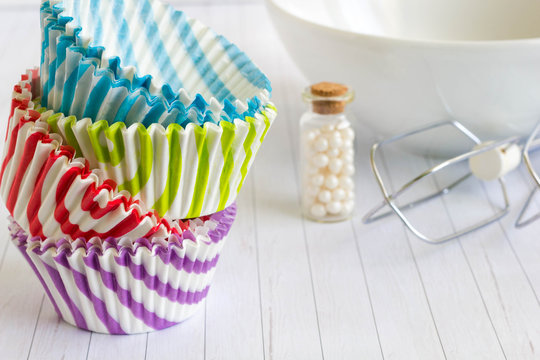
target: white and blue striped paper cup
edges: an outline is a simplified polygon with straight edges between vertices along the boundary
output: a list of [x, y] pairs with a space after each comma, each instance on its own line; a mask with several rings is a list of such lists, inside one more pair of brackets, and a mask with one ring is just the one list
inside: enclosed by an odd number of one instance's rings
[[172, 123], [233, 121], [237, 118], [252, 116], [268, 102], [271, 90], [269, 81], [250, 59], [233, 44], [200, 22], [157, 0], [99, 0], [83, 2], [72, 0], [52, 0], [43, 2], [41, 11], [42, 45], [41, 77], [43, 90], [42, 105], [54, 110], [94, 120], [121, 121], [131, 112], [128, 122], [134, 121], [146, 123], [161, 122]]
[[119, 239], [111, 238], [105, 239], [93, 238], [88, 241], [80, 238], [74, 241], [47, 239], [29, 236], [13, 221], [10, 226], [11, 238], [37, 276], [59, 316], [68, 323], [85, 330], [109, 334], [132, 334], [163, 329], [181, 322], [191, 316], [206, 297], [214, 274], [220, 251], [236, 215], [236, 208], [234, 204], [221, 212], [190, 221], [190, 230], [186, 230], [181, 237], [172, 236], [166, 239]]

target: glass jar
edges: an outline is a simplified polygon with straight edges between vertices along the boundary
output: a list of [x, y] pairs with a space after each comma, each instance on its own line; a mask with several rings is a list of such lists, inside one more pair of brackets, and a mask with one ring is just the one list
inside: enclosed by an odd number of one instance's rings
[[354, 95], [345, 85], [324, 82], [307, 87], [303, 94], [303, 99], [309, 104], [309, 109], [302, 116], [300, 120], [300, 150], [302, 207], [304, 215], [310, 219], [323, 222], [342, 221], [351, 217], [354, 207], [354, 183], [353, 176], [355, 171], [354, 160], [354, 131], [344, 112], [346, 104], [352, 101]]

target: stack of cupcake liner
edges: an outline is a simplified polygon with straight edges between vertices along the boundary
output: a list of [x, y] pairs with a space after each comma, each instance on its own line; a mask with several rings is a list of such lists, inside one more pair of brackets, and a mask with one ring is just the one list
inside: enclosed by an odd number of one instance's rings
[[14, 88], [0, 175], [0, 194], [11, 216], [11, 238], [35, 272], [57, 312], [66, 322], [87, 330], [113, 334], [128, 334], [161, 329], [178, 323], [190, 316], [207, 295], [219, 254], [236, 214], [235, 199], [243, 184], [257, 152], [276, 116], [276, 109], [269, 100], [271, 88], [268, 79], [237, 47], [198, 21], [155, 0], [99, 0], [87, 2], [50, 0], [41, 4], [42, 52], [40, 69], [29, 70]]
[[[82, 15], [84, 6], [71, 0], [62, 2], [44, 2], [41, 9], [43, 34], [41, 75], [43, 92], [41, 102], [44, 107], [72, 115], [69, 125], [84, 115], [84, 123], [71, 128], [81, 130], [79, 138], [86, 137], [84, 128], [92, 129], [92, 134], [99, 135], [99, 140], [92, 143], [93, 147], [80, 147], [85, 158], [97, 160], [101, 169], [135, 197], [144, 201], [161, 215], [168, 215], [178, 218], [190, 218], [220, 211], [232, 203], [243, 184], [247, 173], [266, 133], [276, 116], [276, 109], [268, 100], [270, 86], [265, 76], [233, 45], [197, 21], [156, 1], [130, 2], [106, 1], [94, 2], [92, 17], [110, 20], [97, 22]], [[192, 85], [196, 95], [191, 103], [185, 107], [180, 99], [189, 97], [185, 88], [180, 89], [178, 96], [170, 98], [175, 89], [167, 83], [159, 85], [159, 77], [146, 76], [138, 78], [131, 65], [122, 68], [119, 56], [104, 56], [107, 52], [133, 58], [145, 59], [149, 56], [148, 47], [137, 42], [132, 43], [134, 49], [146, 49], [131, 55], [121, 53], [127, 46], [117, 48], [117, 44], [127, 44], [119, 37], [126, 36], [125, 31], [105, 38], [113, 49], [95, 45], [92, 35], [102, 39], [106, 27], [124, 21], [110, 19], [120, 13], [126, 15], [136, 32], [147, 30], [148, 22], [153, 22], [152, 28], [166, 26], [200, 35], [184, 44], [185, 36], [171, 36], [176, 32], [169, 30], [166, 40], [158, 30], [136, 38], [145, 43], [152, 33], [159, 45], [174, 43], [175, 58], [180, 68], [167, 71], [173, 78], [179, 76], [174, 70], [181, 71], [186, 67], [191, 69], [185, 80]], [[171, 151], [181, 153], [179, 172], [167, 186], [161, 188], [153, 180], [154, 176], [162, 177], [169, 167], [166, 155]], [[139, 154], [139, 163], [114, 161], [105, 153], [117, 145], [121, 145], [115, 151], [123, 157], [123, 152]], [[248, 97], [245, 104], [236, 97], [235, 104], [248, 110], [239, 115], [235, 106], [231, 104], [233, 93]], [[171, 137], [178, 138], [181, 145], [167, 150], [162, 147]], [[77, 139], [72, 137], [68, 143], [77, 148]], [[152, 70], [153, 61], [142, 62]], [[153, 88], [159, 88], [158, 95], [150, 95]], [[171, 65], [168, 53], [162, 53], [169, 60], [161, 62]], [[226, 69], [223, 75], [217, 76], [218, 69]], [[117, 144], [108, 134], [116, 133]], [[193, 48], [198, 51], [197, 56], [187, 51]], [[207, 44], [203, 54], [199, 44]], [[80, 24], [91, 24], [89, 31]], [[209, 89], [203, 85], [210, 82], [214, 84]], [[211, 66], [208, 59], [212, 59], [217, 65]], [[195, 164], [184, 161], [195, 158]], [[216, 97], [222, 98], [227, 95], [221, 103]], [[141, 175], [143, 167], [148, 171]], [[200, 79], [191, 83], [193, 77]]]

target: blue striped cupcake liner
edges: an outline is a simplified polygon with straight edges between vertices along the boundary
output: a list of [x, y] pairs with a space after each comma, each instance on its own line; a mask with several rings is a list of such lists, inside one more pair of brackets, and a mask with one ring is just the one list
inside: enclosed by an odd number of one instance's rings
[[42, 105], [54, 110], [96, 120], [103, 114], [109, 122], [176, 123], [181, 124], [227, 121], [254, 115], [268, 102], [271, 90], [269, 80], [236, 46], [198, 21], [155, 0], [134, 1], [108, 0], [80, 2], [72, 0], [56, 1], [44, 1], [41, 10], [42, 44], [41, 74], [43, 91]]
[[[82, 329], [109, 334], [132, 334], [163, 329], [181, 322], [192, 315], [207, 296], [220, 253], [236, 214], [235, 204], [204, 219], [199, 219], [179, 237], [172, 236], [166, 239], [93, 238], [89, 240], [79, 239], [74, 241], [49, 239], [28, 236], [15, 222], [11, 222], [10, 229], [11, 238], [38, 278], [58, 315], [66, 322]], [[207, 225], [210, 220], [213, 226]]]
[[132, 88], [128, 80], [124, 79], [115, 79], [113, 72], [108, 69], [99, 69], [95, 60], [84, 59], [81, 53], [78, 49], [68, 47], [61, 71], [56, 71], [57, 78], [66, 73], [73, 74], [66, 80], [58, 80], [53, 90], [48, 92], [47, 101], [42, 100], [42, 105], [46, 103], [49, 109], [82, 118], [91, 118], [94, 122], [104, 118], [110, 123], [123, 122], [129, 125], [136, 123], [141, 123], [147, 127], [151, 124], [158, 123], [164, 126], [175, 123], [184, 127], [189, 123], [201, 125], [207, 122], [218, 124], [221, 120], [233, 123], [235, 119], [245, 120], [246, 116], [253, 117], [263, 110], [262, 102], [258, 100], [251, 102], [248, 109], [240, 115], [233, 106], [227, 106], [222, 109], [218, 103], [208, 104], [200, 94], [196, 95], [194, 99], [189, 99], [182, 89], [184, 101], [175, 100], [170, 104], [158, 97], [150, 95], [145, 87]]

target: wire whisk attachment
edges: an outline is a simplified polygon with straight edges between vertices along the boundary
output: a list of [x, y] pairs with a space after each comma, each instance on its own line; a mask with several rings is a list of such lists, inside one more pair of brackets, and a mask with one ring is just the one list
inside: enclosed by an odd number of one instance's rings
[[[397, 135], [374, 144], [370, 153], [370, 163], [374, 176], [383, 196], [383, 200], [363, 217], [363, 223], [371, 223], [392, 214], [396, 214], [407, 228], [417, 237], [426, 243], [435, 244], [440, 244], [480, 229], [499, 220], [509, 212], [510, 204], [507, 188], [504, 181], [504, 176], [518, 167], [522, 158], [529, 172], [537, 185], [528, 198], [516, 222], [517, 227], [525, 226], [540, 218], [540, 213], [526, 220], [522, 219], [533, 198], [536, 189], [540, 188], [540, 178], [532, 166], [529, 155], [540, 143], [536, 138], [540, 130], [540, 121], [522, 147], [522, 138], [515, 136], [498, 141], [482, 141], [471, 131], [458, 121], [453, 120], [435, 123], [412, 131]], [[485, 216], [469, 225], [454, 229], [450, 232], [442, 235], [431, 236], [421, 231], [405, 213], [409, 210], [438, 197], [448, 194], [471, 177], [484, 181], [497, 180], [504, 204], [496, 208], [494, 213]], [[396, 191], [392, 191], [381, 175], [381, 165], [377, 161], [377, 154], [389, 145], [429, 131], [445, 127], [449, 127], [457, 130], [457, 134], [470, 143], [470, 150], [434, 165], [404, 183]], [[466, 173], [449, 182], [449, 184], [416, 199], [401, 205], [397, 201], [417, 183], [422, 180], [460, 163], [467, 163], [467, 169]]]

